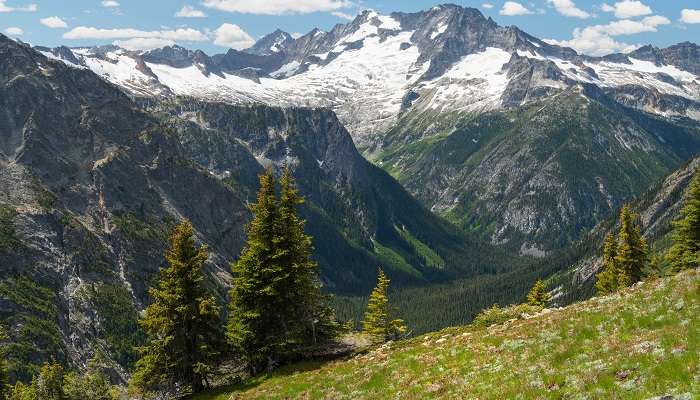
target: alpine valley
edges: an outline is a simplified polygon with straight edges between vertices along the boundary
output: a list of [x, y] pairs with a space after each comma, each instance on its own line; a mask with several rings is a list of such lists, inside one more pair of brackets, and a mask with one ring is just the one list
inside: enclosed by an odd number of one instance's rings
[[[204, 283], [225, 310], [232, 281], [231, 265], [244, 247], [260, 176], [269, 166], [278, 174], [288, 167], [305, 201], [299, 209], [313, 243], [324, 291], [334, 295], [333, 305], [340, 320], [360, 319], [381, 265], [394, 286], [392, 302], [415, 335], [470, 322], [484, 307], [519, 303], [538, 278], [545, 279], [558, 307], [591, 296], [606, 233], [618, 229], [617, 211], [628, 202], [641, 216], [642, 232], [655, 251], [670, 248], [672, 227], [700, 161], [700, 46], [686, 41], [666, 48], [643, 46], [629, 53], [593, 57], [540, 40], [514, 26], [502, 27], [476, 9], [446, 4], [415, 13], [364, 11], [352, 21], [325, 32], [317, 29], [295, 38], [280, 29], [260, 39], [252, 48], [213, 55], [175, 45], [147, 51], [131, 51], [113, 45], [81, 48], [32, 46], [0, 35], [0, 320], [8, 329], [11, 378], [28, 381], [50, 359], [84, 369], [97, 354], [105, 357], [112, 382], [126, 383], [137, 358], [134, 348], [144, 341], [137, 321], [150, 301], [171, 230], [184, 218], [191, 222], [197, 242], [209, 246]], [[694, 280], [696, 275], [684, 275], [670, 282]]]

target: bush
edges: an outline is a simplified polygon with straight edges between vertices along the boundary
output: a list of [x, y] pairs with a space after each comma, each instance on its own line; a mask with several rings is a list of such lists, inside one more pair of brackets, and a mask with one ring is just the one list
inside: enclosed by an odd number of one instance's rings
[[484, 310], [477, 315], [472, 323], [473, 326], [482, 327], [488, 327], [494, 325], [501, 324], [507, 321], [515, 319], [521, 319], [528, 315], [532, 315], [539, 312], [544, 308], [524, 304], [508, 306], [503, 308], [496, 304], [491, 307]]

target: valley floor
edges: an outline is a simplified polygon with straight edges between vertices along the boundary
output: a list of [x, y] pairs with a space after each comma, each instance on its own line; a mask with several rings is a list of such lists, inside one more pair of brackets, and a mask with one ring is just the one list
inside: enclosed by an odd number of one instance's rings
[[646, 399], [667, 395], [680, 399], [695, 399], [700, 393], [700, 275], [697, 271], [687, 271], [676, 276], [644, 282], [614, 295], [596, 298], [557, 310], [545, 310], [537, 315], [486, 328], [468, 327], [451, 328], [405, 341], [387, 344], [349, 360], [321, 364], [298, 364], [238, 386], [199, 396], [196, 400], [258, 399], [432, 399], [537, 399], [544, 398], [587, 399]]

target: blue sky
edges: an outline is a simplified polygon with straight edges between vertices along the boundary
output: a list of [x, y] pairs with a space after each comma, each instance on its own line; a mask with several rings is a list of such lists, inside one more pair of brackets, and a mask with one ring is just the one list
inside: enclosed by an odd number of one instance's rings
[[[326, 30], [368, 8], [384, 13], [426, 9], [443, 2], [430, 0], [0, 0], [0, 31], [35, 45], [55, 46], [61, 44], [76, 46], [115, 43], [134, 49], [144, 49], [175, 43], [191, 48], [199, 48], [211, 54], [226, 51], [229, 47], [244, 48], [263, 35], [279, 28], [291, 33], [305, 33], [315, 27]], [[602, 54], [633, 49], [637, 45], [650, 43], [661, 47], [683, 41], [696, 41], [700, 36], [700, 0], [520, 0], [516, 1], [494, 0], [452, 0], [457, 5], [476, 7], [502, 25], [516, 25], [537, 37], [568, 46], [589, 54]]]

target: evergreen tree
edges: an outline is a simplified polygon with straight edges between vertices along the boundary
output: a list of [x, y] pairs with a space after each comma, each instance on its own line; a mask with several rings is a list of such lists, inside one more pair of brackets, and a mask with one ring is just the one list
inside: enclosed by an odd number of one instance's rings
[[528, 304], [535, 307], [540, 307], [544, 308], [551, 299], [551, 297], [547, 291], [544, 283], [542, 280], [538, 279], [528, 294], [527, 297]]
[[389, 313], [389, 305], [387, 293], [390, 281], [380, 268], [378, 276], [378, 281], [377, 285], [370, 295], [363, 323], [363, 332], [371, 335], [382, 340], [393, 339], [397, 338], [404, 334], [408, 330], [402, 320], [398, 319], [391, 320]]
[[184, 221], [176, 227], [171, 237], [171, 247], [166, 253], [168, 267], [161, 270], [161, 276], [158, 286], [149, 290], [153, 303], [147, 307], [140, 323], [149, 338], [147, 344], [139, 349], [141, 357], [137, 363], [131, 384], [134, 390], [144, 392], [173, 389], [177, 384], [184, 384], [193, 392], [199, 392], [204, 389], [208, 376], [215, 365], [221, 349], [219, 325], [220, 321], [219, 310], [215, 300], [208, 292], [203, 284], [202, 267], [207, 259], [206, 246], [196, 248], [191, 223]]
[[322, 293], [317, 263], [311, 257], [313, 248], [311, 237], [304, 232], [305, 221], [298, 216], [297, 206], [303, 204], [303, 200], [296, 189], [294, 180], [289, 169], [285, 168], [280, 180], [280, 197], [279, 206], [280, 240], [278, 244], [280, 251], [287, 255], [283, 263], [291, 275], [291, 285], [280, 290], [288, 299], [287, 303], [292, 307], [289, 316], [291, 326], [296, 325], [293, 332], [301, 338], [301, 343], [308, 344], [310, 340], [313, 344], [333, 338], [338, 332], [340, 328], [335, 319], [333, 311], [328, 305], [329, 301], [328, 296]]
[[638, 222], [639, 216], [633, 213], [628, 205], [625, 205], [621, 211], [620, 220], [620, 229], [619, 238], [615, 260], [616, 265], [619, 270], [618, 281], [619, 287], [627, 287], [641, 280], [644, 276], [643, 271], [648, 261], [647, 246], [646, 240], [641, 236], [641, 229]]
[[8, 398], [8, 400], [39, 400], [35, 391], [33, 385], [27, 385], [23, 383], [18, 381], [11, 388]]
[[618, 290], [619, 285], [618, 280], [620, 273], [617, 267], [616, 261], [617, 249], [617, 239], [613, 233], [609, 233], [606, 239], [603, 251], [603, 263], [601, 271], [596, 275], [596, 287], [599, 294], [604, 295], [612, 293]]
[[33, 382], [32, 387], [37, 399], [46, 400], [67, 400], [63, 388], [63, 380], [64, 372], [63, 368], [60, 364], [53, 362], [49, 363], [46, 363], [41, 367], [39, 375]]
[[102, 367], [98, 358], [94, 358], [88, 362], [88, 369], [82, 373], [74, 372], [70, 372], [64, 376], [63, 383], [63, 389], [67, 400], [111, 400], [117, 397], [114, 388], [112, 388], [108, 379], [102, 372]]
[[251, 207], [254, 217], [247, 229], [247, 241], [239, 259], [232, 267], [235, 276], [232, 287], [227, 337], [234, 350], [248, 362], [251, 374], [255, 374], [265, 366], [269, 368], [282, 359], [300, 351], [304, 346], [333, 336], [333, 315], [321, 292], [316, 263], [311, 260], [311, 238], [304, 233], [304, 221], [298, 217], [296, 208], [302, 201], [296, 190], [290, 173], [286, 169], [280, 183], [280, 195], [278, 200], [273, 173], [270, 169], [260, 176], [260, 185], [256, 203]]
[[669, 252], [668, 258], [674, 271], [679, 271], [688, 268], [698, 268], [700, 265], [700, 172], [696, 172], [689, 186], [687, 195], [687, 199], [680, 213], [679, 219], [673, 222], [674, 231], [672, 236], [673, 244]]

